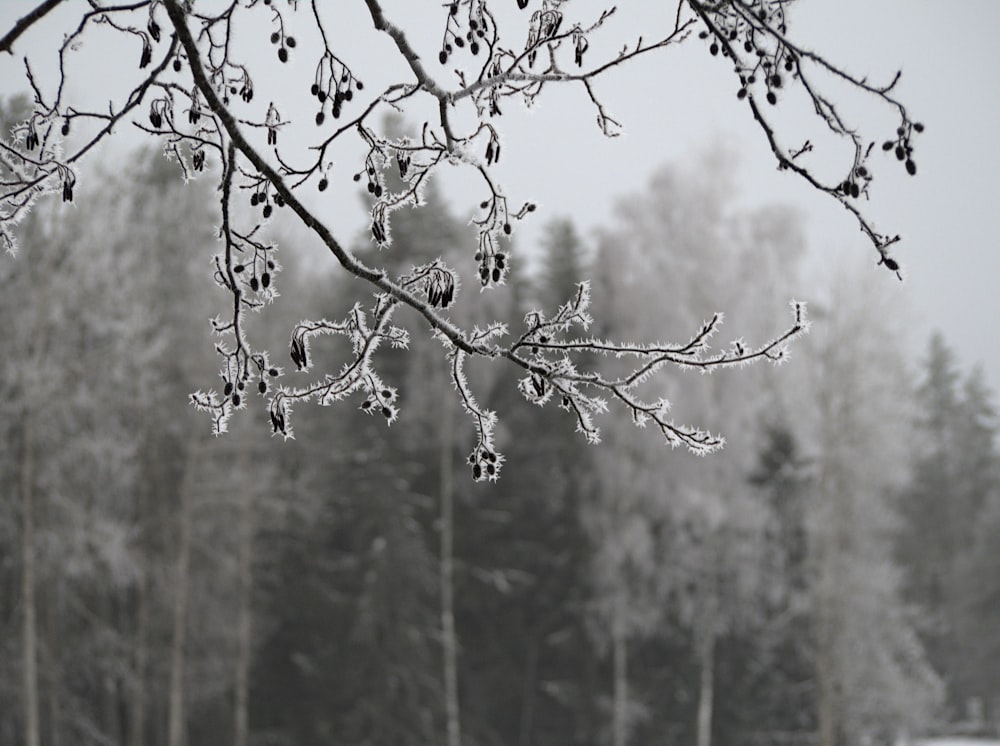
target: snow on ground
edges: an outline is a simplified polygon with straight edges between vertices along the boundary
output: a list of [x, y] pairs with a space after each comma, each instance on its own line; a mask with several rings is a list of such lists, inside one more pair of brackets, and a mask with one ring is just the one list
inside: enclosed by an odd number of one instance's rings
[[916, 741], [913, 746], [1000, 746], [1000, 740], [988, 739], [982, 739], [966, 737], [947, 737]]

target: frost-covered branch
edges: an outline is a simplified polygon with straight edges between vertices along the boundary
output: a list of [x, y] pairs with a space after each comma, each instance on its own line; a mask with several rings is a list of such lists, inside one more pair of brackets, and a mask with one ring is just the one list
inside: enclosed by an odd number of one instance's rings
[[[220, 243], [212, 273], [231, 310], [213, 321], [222, 388], [193, 394], [194, 405], [210, 414], [217, 433], [255, 392], [266, 399], [273, 432], [290, 438], [292, 405], [310, 399], [325, 405], [362, 392], [361, 408], [394, 422], [400, 404], [396, 391], [377, 371], [380, 346], [406, 347], [407, 335], [390, 321], [400, 307], [415, 311], [447, 348], [455, 388], [479, 435], [470, 459], [475, 479], [496, 479], [502, 460], [492, 437], [497, 415], [479, 405], [462, 372], [467, 356], [501, 359], [522, 369], [521, 393], [539, 405], [555, 399], [589, 440], [598, 441], [597, 417], [616, 401], [639, 425], [654, 422], [668, 442], [703, 453], [720, 446], [722, 438], [670, 421], [667, 401], [646, 391], [668, 368], [711, 369], [782, 358], [787, 344], [806, 328], [800, 305], [789, 328], [764, 345], [712, 352], [707, 344], [722, 320], [717, 315], [680, 344], [640, 344], [579, 336], [590, 324], [588, 284], [550, 317], [535, 311], [513, 340], [501, 324], [465, 329], [450, 315], [464, 276], [486, 291], [504, 284], [515, 261], [511, 236], [537, 210], [529, 195], [509, 195], [495, 173], [503, 145], [501, 119], [508, 100], [531, 105], [554, 84], [576, 87], [606, 136], [620, 132], [603, 86], [604, 74], [683, 43], [699, 28], [712, 53], [734, 62], [740, 91], [781, 166], [834, 197], [853, 214], [891, 271], [900, 269], [888, 250], [898, 238], [877, 233], [857, 204], [872, 184], [871, 145], [843, 116], [822, 86], [822, 75], [832, 76], [894, 108], [901, 120], [895, 136], [883, 143], [914, 174], [913, 139], [922, 128], [893, 96], [894, 82], [875, 87], [795, 43], [784, 17], [791, 0], [680, 1], [668, 27], [618, 41], [602, 59], [595, 41], [609, 34], [617, 7], [598, 9], [565, 0], [516, 0], [523, 13], [510, 20], [498, 10], [500, 0], [450, 0], [443, 8], [411, 7], [412, 18], [443, 20], [440, 42], [422, 50], [407, 31], [405, 19], [389, 17], [379, 0], [364, 0], [373, 34], [386, 34], [406, 64], [403, 77], [376, 91], [365, 85], [365, 60], [354, 59], [335, 43], [341, 5], [310, 0], [228, 0], [222, 3], [164, 0], [114, 4], [91, 1], [51, 55], [58, 59], [57, 82], [49, 91], [34, 74], [30, 57], [24, 59], [25, 78], [34, 98], [34, 111], [0, 145], [0, 240], [13, 252], [16, 226], [40, 196], [58, 190], [68, 202], [81, 186], [77, 163], [125, 122], [159, 141], [188, 179], [205, 173], [219, 182]], [[341, 321], [304, 321], [291, 332], [290, 356], [298, 371], [311, 370], [311, 344], [321, 336], [347, 337], [351, 344], [340, 369], [295, 386], [251, 338], [245, 320], [277, 296], [277, 245], [267, 239], [267, 222], [281, 210], [291, 213], [324, 244], [339, 266], [372, 289], [372, 307], [355, 306]], [[354, 181], [369, 193], [371, 241], [391, 251], [393, 214], [403, 207], [420, 207], [428, 181], [444, 169], [464, 169], [475, 176], [478, 192], [470, 199], [476, 238], [466, 266], [448, 266], [439, 258], [397, 277], [348, 249], [329, 218], [328, 191], [333, 180]], [[776, 105], [778, 89], [801, 84], [832, 135], [854, 143], [854, 155], [841, 180], [827, 185], [804, 164], [813, 143], [790, 149], [781, 143], [761, 101]], [[97, 26], [135, 56], [135, 78], [106, 94], [107, 110], [92, 110], [74, 101], [76, 63]], [[294, 60], [306, 78], [286, 81], [308, 91], [315, 107], [305, 115], [257, 76], [268, 58], [277, 67]], [[43, 2], [0, 39], [0, 51], [13, 52], [36, 23], [47, 22], [55, 2]], [[378, 122], [389, 111], [433, 111], [414, 136], [398, 136]], [[578, 365], [582, 355], [610, 356], [631, 367], [613, 374]]]

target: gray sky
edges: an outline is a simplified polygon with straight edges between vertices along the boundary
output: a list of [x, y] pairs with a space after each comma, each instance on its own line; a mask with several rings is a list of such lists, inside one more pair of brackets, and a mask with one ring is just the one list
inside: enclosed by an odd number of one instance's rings
[[[882, 270], [887, 293], [903, 295], [911, 317], [911, 342], [922, 352], [930, 330], [941, 330], [965, 367], [982, 361], [994, 390], [1000, 389], [1000, 350], [994, 321], [1000, 317], [1000, 295], [994, 287], [1000, 266], [995, 227], [1000, 199], [1000, 149], [993, 133], [1000, 118], [1000, 49], [990, 37], [1000, 25], [1000, 3], [990, 0], [966, 0], [960, 3], [926, 0], [801, 0], [792, 8], [791, 36], [852, 72], [881, 83], [902, 69], [897, 95], [927, 129], [917, 142], [918, 177], [909, 178], [891, 156], [876, 153], [872, 162], [876, 177], [867, 211], [880, 230], [904, 236], [896, 252], [907, 277], [902, 286]], [[681, 46], [663, 50], [597, 81], [596, 89], [611, 114], [625, 125], [624, 135], [609, 141], [595, 127], [593, 110], [580, 86], [553, 88], [531, 112], [510, 103], [497, 123], [504, 135], [504, 156], [496, 171], [514, 205], [530, 199], [542, 206], [533, 222], [519, 230], [518, 245], [530, 249], [547, 217], [563, 215], [573, 218], [587, 234], [612, 219], [615, 200], [642, 187], [660, 164], [690, 160], [708, 148], [725, 146], [739, 153], [737, 179], [740, 200], [747, 204], [783, 203], [797, 205], [804, 215], [816, 274], [845, 262], [874, 267], [876, 257], [849, 213], [790, 174], [778, 173], [764, 139], [745, 104], [735, 99], [736, 87], [727, 61], [709, 56], [702, 43], [693, 38]], [[387, 38], [373, 38], [362, 0], [340, 3], [331, 34], [373, 92], [381, 81], [408, 79]], [[589, 62], [643, 33], [649, 40], [670, 28], [675, 7], [660, 0], [622, 1], [618, 19], [588, 51]], [[0, 57], [0, 94], [24, 90], [22, 56], [28, 53], [41, 80], [46, 78], [42, 52], [61, 38], [67, 20], [83, 0], [72, 0], [60, 13], [21, 39], [12, 55]], [[386, 15], [408, 29], [434, 71], [442, 70], [433, 56], [443, 17], [437, 2], [385, 0]], [[134, 76], [137, 52], [92, 44], [82, 51], [100, 60], [77, 85], [100, 101], [105, 88]], [[891, 135], [896, 123], [869, 100], [848, 97], [844, 110], [865, 136], [879, 143]], [[352, 184], [346, 177], [335, 233], [348, 241], [365, 225]], [[779, 104], [777, 121], [791, 144], [807, 120], [790, 93]], [[285, 76], [263, 83], [278, 97], [296, 74], [311, 80], [311, 63], [294, 57], [289, 67], [272, 66]], [[458, 178], [445, 186], [460, 214], [471, 209], [482, 197], [467, 197], [472, 182]], [[0, 3], [0, 28], [5, 30], [36, 3], [8, 0]], [[576, 0], [585, 18], [595, 17], [606, 4], [592, 0]], [[312, 111], [306, 90], [282, 112]], [[248, 50], [269, 55], [266, 39], [257, 34]], [[505, 13], [517, 13], [513, 0], [492, 0]], [[311, 18], [305, 6], [300, 12], [303, 28]]]

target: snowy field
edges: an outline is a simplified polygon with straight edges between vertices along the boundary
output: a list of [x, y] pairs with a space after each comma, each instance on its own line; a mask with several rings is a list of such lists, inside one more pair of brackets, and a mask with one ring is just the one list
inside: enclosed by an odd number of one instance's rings
[[1000, 740], [990, 739], [983, 739], [963, 737], [951, 737], [947, 738], [940, 738], [918, 741], [914, 743], [914, 746], [1000, 746]]

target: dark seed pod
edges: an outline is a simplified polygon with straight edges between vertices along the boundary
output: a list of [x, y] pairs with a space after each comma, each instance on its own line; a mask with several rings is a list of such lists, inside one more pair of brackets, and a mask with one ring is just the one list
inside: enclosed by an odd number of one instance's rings
[[365, 400], [361, 405], [361, 409], [366, 410], [370, 409], [372, 405], [372, 404], [371, 400]]
[[297, 43], [296, 39], [292, 36], [288, 36], [286, 40], [286, 43], [289, 48], [295, 48], [297, 44]]
[[232, 398], [232, 402], [235, 407], [239, 407], [241, 402], [241, 396], [237, 393], [238, 394], [233, 394]]
[[859, 185], [855, 182], [851, 182], [851, 196], [854, 198], [858, 198], [860, 194], [860, 190]]
[[178, 58], [174, 60], [173, 64], [173, 68], [175, 72], [180, 72], [182, 67], [182, 64], [179, 58]]
[[256, 277], [252, 277], [249, 284], [252, 291], [256, 292], [259, 288], [259, 282]]
[[895, 142], [888, 140], [882, 144], [883, 151], [889, 151], [893, 149]]
[[470, 51], [474, 56], [478, 54], [480, 49], [479, 44], [475, 41], [470, 42]]
[[226, 382], [224, 389], [224, 396], [229, 397], [232, 393], [234, 388], [232, 382]]
[[318, 183], [318, 191], [325, 191], [328, 185], [328, 181], [325, 177], [320, 179]]
[[261, 275], [261, 284], [263, 288], [268, 288], [270, 284], [270, 275], [267, 271]]
[[256, 191], [251, 195], [250, 202], [251, 206], [257, 206], [260, 200], [260, 196]]
[[266, 393], [267, 389], [267, 384], [264, 380], [260, 380], [258, 384], [258, 390], [260, 394]]
[[774, 105], [777, 103], [777, 97], [773, 91], [768, 91], [766, 97], [769, 104]]
[[492, 271], [492, 278], [493, 282], [499, 282], [502, 274], [499, 268], [495, 267]]
[[242, 273], [245, 269], [244, 265], [235, 265], [233, 269], [234, 273]]
[[387, 418], [387, 419], [391, 417], [392, 413], [391, 409], [388, 407], [384, 406], [381, 410], [383, 416]]
[[61, 134], [64, 136], [68, 136], [70, 132], [70, 122], [67, 118], [64, 122], [61, 129]]
[[494, 465], [492, 464], [488, 464], [487, 467], [487, 472], [490, 476], [494, 475], [496, 470]]
[[263, 209], [263, 216], [265, 219], [270, 217], [273, 211], [271, 204], [266, 204]]
[[358, 91], [359, 91], [363, 90], [364, 86], [362, 82], [360, 80], [356, 80], [355, 82], [355, 86]]
[[713, 42], [710, 47], [709, 49], [710, 53], [714, 56], [718, 54], [719, 52], [719, 46], [718, 44]]
[[371, 181], [369, 181], [367, 187], [368, 192], [374, 194], [376, 187], [375, 183]]
[[495, 258], [495, 262], [497, 267], [502, 270], [505, 267], [506, 259], [505, 255], [501, 253], [498, 253]]
[[325, 120], [325, 114], [322, 110], [316, 113], [315, 122], [317, 126], [321, 126]]
[[380, 198], [383, 194], [383, 190], [381, 186], [380, 185], [376, 185], [374, 191], [376, 198]]
[[773, 74], [771, 77], [771, 82], [772, 86], [776, 88], [780, 88], [782, 84], [782, 80], [779, 74]]
[[[274, 204], [279, 207], [281, 207], [285, 205], [284, 198], [279, 194], [274, 194]], [[269, 262], [269, 266], [274, 263]]]
[[277, 377], [279, 373], [277, 369], [275, 368], [270, 368], [268, 372], [270, 376], [275, 377]]
[[899, 265], [897, 261], [890, 257], [884, 256], [882, 262], [890, 271], [899, 271]]
[[917, 171], [916, 163], [912, 160], [907, 160], [905, 164], [905, 168], [910, 175], [915, 175]]
[[280, 34], [276, 31], [270, 35], [270, 42], [273, 44], [277, 44], [280, 40]]
[[465, 40], [460, 37], [456, 36], [455, 39], [455, 45], [459, 48], [463, 48], [465, 44]]
[[924, 126], [921, 122], [917, 122], [913, 124], [913, 129], [917, 132], [919, 133], [924, 131]]
[[448, 56], [446, 51], [443, 48], [439, 53], [439, 61], [442, 65], [447, 63]]
[[278, 58], [282, 63], [286, 63], [288, 59], [288, 52], [286, 47], [283, 46], [278, 49]]
[[310, 90], [310, 94], [313, 96], [319, 96], [320, 92], [320, 89], [317, 83], [312, 83]]
[[237, 382], [237, 386], [238, 390], [243, 391], [245, 388], [245, 384], [243, 380], [241, 380]]
[[895, 154], [898, 160], [903, 161], [906, 156], [906, 152], [902, 145], [897, 145], [895, 149]]
[[343, 97], [344, 101], [350, 102], [353, 98], [353, 89], [348, 89], [343, 92]]
[[511, 226], [509, 223], [505, 223], [503, 227], [503, 230], [505, 234], [509, 235], [511, 232]]
[[747, 89], [745, 88], [740, 88], [737, 94], [738, 99], [742, 100], [743, 99], [747, 96]]

